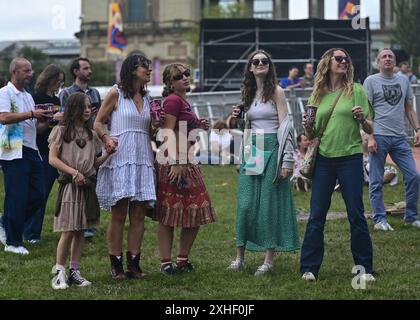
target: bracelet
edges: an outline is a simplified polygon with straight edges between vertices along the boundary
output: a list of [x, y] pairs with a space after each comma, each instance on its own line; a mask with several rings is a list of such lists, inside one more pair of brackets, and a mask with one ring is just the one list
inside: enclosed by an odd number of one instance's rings
[[34, 114], [32, 110], [31, 111], [31, 115], [30, 119], [33, 120], [34, 116]]
[[79, 173], [79, 172], [77, 169], [72, 177], [73, 183], [77, 177], [77, 176]]
[[366, 122], [366, 118], [363, 118], [363, 120], [358, 122], [361, 124], [362, 125]]
[[417, 134], [418, 129], [419, 131], [420, 129], [420, 127], [418, 127], [414, 129]]
[[103, 133], [100, 138], [101, 141], [103, 141], [103, 138], [106, 134], [107, 136], [107, 133]]

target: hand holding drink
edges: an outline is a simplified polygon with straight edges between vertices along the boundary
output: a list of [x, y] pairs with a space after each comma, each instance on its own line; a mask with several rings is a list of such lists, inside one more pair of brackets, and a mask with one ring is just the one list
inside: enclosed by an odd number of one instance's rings
[[236, 118], [242, 119], [244, 116], [244, 105], [242, 104], [240, 105], [234, 106], [232, 109], [232, 115]]

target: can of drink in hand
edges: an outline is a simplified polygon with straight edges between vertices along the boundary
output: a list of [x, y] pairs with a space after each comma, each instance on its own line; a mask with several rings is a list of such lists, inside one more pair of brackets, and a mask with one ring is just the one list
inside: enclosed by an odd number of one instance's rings
[[54, 104], [50, 103], [45, 103], [47, 104], [37, 104], [35, 105], [35, 109], [39, 109], [51, 111], [49, 112], [53, 113], [54, 109]]
[[315, 123], [317, 108], [317, 106], [313, 105], [307, 105], [307, 109], [306, 113], [307, 117], [307, 124], [312, 127]]
[[243, 104], [242, 104], [237, 107], [240, 109], [240, 113], [238, 114], [238, 118], [242, 119], [244, 118], [245, 108]]

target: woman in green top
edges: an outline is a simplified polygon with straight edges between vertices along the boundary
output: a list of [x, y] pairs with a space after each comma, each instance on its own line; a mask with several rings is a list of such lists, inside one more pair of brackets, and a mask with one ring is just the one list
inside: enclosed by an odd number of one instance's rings
[[355, 265], [362, 267], [363, 278], [367, 281], [374, 281], [372, 265], [372, 244], [366, 220], [364, 215], [363, 194], [363, 184], [364, 180], [363, 171], [362, 141], [360, 133], [360, 125], [366, 133], [372, 133], [372, 125], [369, 119], [371, 111], [367, 97], [362, 86], [353, 82], [354, 70], [349, 54], [343, 49], [334, 48], [325, 52], [318, 65], [313, 92], [309, 100], [310, 104], [317, 106], [317, 110], [314, 127], [310, 126], [304, 114], [303, 123], [309, 140], [316, 136], [327, 120], [335, 101], [336, 105], [322, 137], [316, 160], [312, 182], [311, 211], [301, 252], [301, 273], [304, 280], [315, 281], [318, 276], [324, 253], [324, 227], [327, 213], [330, 207], [332, 194], [338, 178], [346, 207], [351, 228], [351, 249]]

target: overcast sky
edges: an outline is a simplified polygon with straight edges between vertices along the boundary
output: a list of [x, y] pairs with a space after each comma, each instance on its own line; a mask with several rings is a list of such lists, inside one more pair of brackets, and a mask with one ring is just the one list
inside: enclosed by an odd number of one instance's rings
[[[9, 40], [33, 40], [56, 39], [69, 39], [74, 37], [74, 33], [80, 31], [81, 0], [0, 0], [0, 10], [2, 14], [0, 21], [0, 41]], [[371, 22], [379, 22], [379, 0], [361, 0], [361, 13], [364, 18], [368, 14], [371, 18]], [[307, 0], [289, 0], [290, 4], [290, 19], [303, 19], [308, 17], [308, 11]], [[336, 19], [338, 15], [338, 0], [325, 0], [325, 17], [328, 19]], [[167, 1], [177, 1], [175, 0], [164, 0]]]

